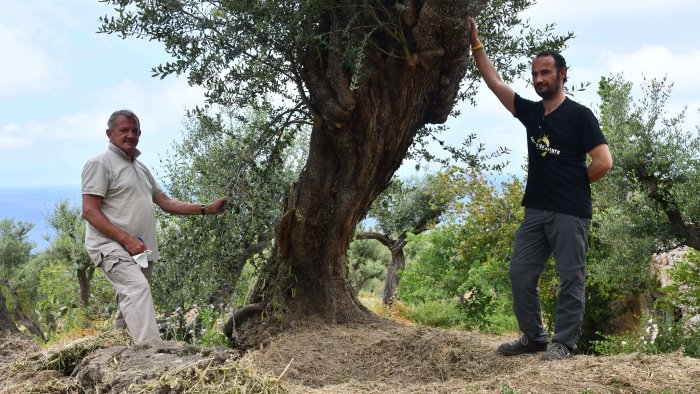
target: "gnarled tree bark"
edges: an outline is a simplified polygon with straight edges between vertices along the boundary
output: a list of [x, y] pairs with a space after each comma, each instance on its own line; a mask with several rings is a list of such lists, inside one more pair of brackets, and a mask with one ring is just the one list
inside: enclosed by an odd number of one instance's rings
[[[315, 45], [307, 48], [304, 64], [304, 75], [314, 120], [307, 163], [298, 180], [291, 189], [285, 203], [283, 217], [276, 229], [276, 261], [268, 275], [259, 281], [256, 301], [270, 302], [274, 295], [283, 302], [286, 321], [316, 316], [329, 323], [362, 322], [377, 318], [355, 299], [346, 279], [347, 252], [357, 224], [366, 214], [371, 204], [386, 187], [401, 164], [418, 130], [426, 124], [445, 122], [454, 105], [461, 81], [467, 70], [468, 42], [468, 16], [474, 12], [474, 3], [463, 0], [427, 0], [421, 3], [410, 2], [409, 6], [416, 16], [407, 15], [414, 27], [403, 27], [405, 43], [395, 42], [390, 33], [376, 33], [373, 37], [387, 45], [366, 48], [360, 77], [356, 79], [356, 89], [350, 89], [351, 72], [334, 50]], [[355, 15], [348, 15], [345, 4], [328, 17], [330, 43], [335, 42]], [[359, 16], [368, 20], [385, 19], [369, 11]], [[395, 10], [393, 4], [385, 3], [388, 9]], [[390, 17], [401, 18], [398, 11]], [[283, 290], [273, 295], [275, 288]], [[358, 1], [357, 10], [363, 7]]]

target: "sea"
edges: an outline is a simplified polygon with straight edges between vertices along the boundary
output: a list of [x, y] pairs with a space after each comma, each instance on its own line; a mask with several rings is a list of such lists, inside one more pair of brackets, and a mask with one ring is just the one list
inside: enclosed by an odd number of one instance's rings
[[72, 206], [80, 207], [81, 202], [80, 185], [66, 185], [64, 186], [29, 187], [0, 187], [0, 219], [8, 219], [25, 222], [32, 223], [33, 227], [28, 236], [28, 240], [36, 245], [32, 252], [38, 252], [45, 249], [55, 235], [48, 223], [48, 217], [53, 213], [56, 203], [64, 199]]

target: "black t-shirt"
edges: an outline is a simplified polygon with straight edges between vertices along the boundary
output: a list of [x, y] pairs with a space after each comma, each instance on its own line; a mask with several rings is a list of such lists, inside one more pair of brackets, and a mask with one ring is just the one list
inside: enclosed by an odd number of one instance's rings
[[607, 144], [598, 122], [591, 110], [586, 107], [571, 100], [567, 97], [561, 105], [548, 115], [544, 116], [544, 107], [542, 101], [534, 102], [523, 98], [515, 94], [515, 117], [526, 127], [528, 150], [528, 177], [522, 206], [567, 214], [584, 218], [591, 218], [592, 214], [591, 193], [586, 162], [587, 152], [600, 144]]

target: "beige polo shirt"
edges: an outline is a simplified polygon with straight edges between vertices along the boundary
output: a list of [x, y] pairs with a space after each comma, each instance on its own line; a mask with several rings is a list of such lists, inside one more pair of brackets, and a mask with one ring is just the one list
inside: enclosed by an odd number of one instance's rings
[[[115, 225], [135, 237], [140, 237], [152, 252], [149, 256], [149, 260], [155, 260], [159, 258], [158, 248], [156, 236], [156, 224], [153, 198], [164, 192], [155, 180], [146, 166], [138, 160], [129, 157], [115, 145], [110, 142], [107, 151], [91, 159], [85, 164], [82, 174], [82, 194], [96, 195], [103, 197], [101, 208], [104, 215]], [[105, 236], [88, 222], [86, 228], [85, 245], [90, 257], [97, 266], [102, 260], [102, 255], [106, 255], [115, 250], [123, 248], [121, 244]], [[135, 150], [135, 157], [140, 156], [140, 151]]]

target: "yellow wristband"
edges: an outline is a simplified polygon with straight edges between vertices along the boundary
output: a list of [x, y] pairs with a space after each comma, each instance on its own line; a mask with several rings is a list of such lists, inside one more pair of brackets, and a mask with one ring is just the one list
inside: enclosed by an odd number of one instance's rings
[[479, 44], [473, 47], [471, 47], [471, 51], [473, 52], [477, 52], [477, 51], [485, 49], [482, 43], [479, 43]]

